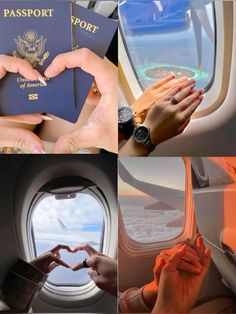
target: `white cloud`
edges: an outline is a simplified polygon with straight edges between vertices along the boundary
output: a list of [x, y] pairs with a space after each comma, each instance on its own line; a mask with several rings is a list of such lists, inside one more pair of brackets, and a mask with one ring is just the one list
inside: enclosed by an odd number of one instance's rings
[[[98, 202], [91, 195], [85, 194], [78, 194], [75, 199], [61, 200], [56, 200], [54, 196], [50, 196], [43, 199], [36, 207], [33, 217], [33, 224], [36, 237], [48, 239], [53, 237], [59, 240], [68, 239], [66, 240], [78, 239], [79, 244], [85, 240], [90, 241], [97, 241], [100, 234], [99, 227], [101, 227], [103, 220], [103, 210]], [[87, 227], [86, 231], [82, 231], [84, 227]]]

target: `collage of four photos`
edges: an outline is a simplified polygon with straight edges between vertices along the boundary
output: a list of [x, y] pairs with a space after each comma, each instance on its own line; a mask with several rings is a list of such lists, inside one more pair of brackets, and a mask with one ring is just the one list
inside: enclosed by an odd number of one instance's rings
[[0, 313], [236, 313], [236, 100], [235, 96], [236, 66], [236, 1], [231, 0], [5, 0], [0, 0], [0, 157], [1, 191], [0, 240], [2, 255], [0, 259]]

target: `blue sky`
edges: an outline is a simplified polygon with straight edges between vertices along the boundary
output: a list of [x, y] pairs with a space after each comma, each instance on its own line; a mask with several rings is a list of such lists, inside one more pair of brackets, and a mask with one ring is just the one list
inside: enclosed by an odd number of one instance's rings
[[84, 242], [91, 241], [98, 242], [100, 239], [100, 232], [103, 219], [103, 210], [98, 202], [90, 195], [81, 193], [74, 199], [56, 200], [54, 196], [47, 197], [40, 202], [36, 208], [33, 217], [33, 221], [34, 231], [36, 239], [55, 240], [55, 241], [72, 242], [78, 241], [78, 244]]

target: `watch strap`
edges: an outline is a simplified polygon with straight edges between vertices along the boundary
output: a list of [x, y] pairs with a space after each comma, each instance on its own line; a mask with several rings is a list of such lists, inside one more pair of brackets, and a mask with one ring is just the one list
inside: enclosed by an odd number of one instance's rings
[[150, 137], [145, 143], [143, 143], [148, 150], [149, 152], [150, 153], [154, 151], [156, 147], [151, 141]]
[[132, 119], [125, 123], [119, 124], [118, 128], [120, 133], [121, 132], [124, 136], [126, 141], [127, 140], [132, 136], [132, 135], [134, 131], [134, 120]]

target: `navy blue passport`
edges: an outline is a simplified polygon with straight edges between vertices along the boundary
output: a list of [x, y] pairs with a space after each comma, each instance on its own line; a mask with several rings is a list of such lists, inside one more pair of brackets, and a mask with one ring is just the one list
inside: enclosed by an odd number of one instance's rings
[[[81, 6], [73, 3], [72, 10], [72, 20], [74, 40], [74, 47], [79, 48], [87, 48], [89, 49], [102, 58], [105, 56], [113, 38], [118, 26], [117, 22], [111, 19], [105, 17]], [[76, 107], [76, 112], [77, 116], [79, 116], [92, 85], [94, 78], [93, 76], [78, 68], [75, 71], [75, 85]]]
[[[0, 54], [4, 54], [13, 56], [28, 60], [32, 65], [36, 69], [42, 74], [57, 54], [72, 50], [72, 27], [71, 22], [72, 6], [69, 1], [22, 1], [18, 0], [16, 1], [0, 1]], [[39, 81], [28, 81], [18, 74], [7, 74], [5, 78], [0, 81], [0, 115], [12, 115], [32, 113], [41, 113], [45, 112], [50, 113], [71, 122], [75, 122], [78, 116], [75, 111], [74, 74], [74, 70], [66, 70], [63, 73], [47, 82], [47, 86], [43, 86]]]

